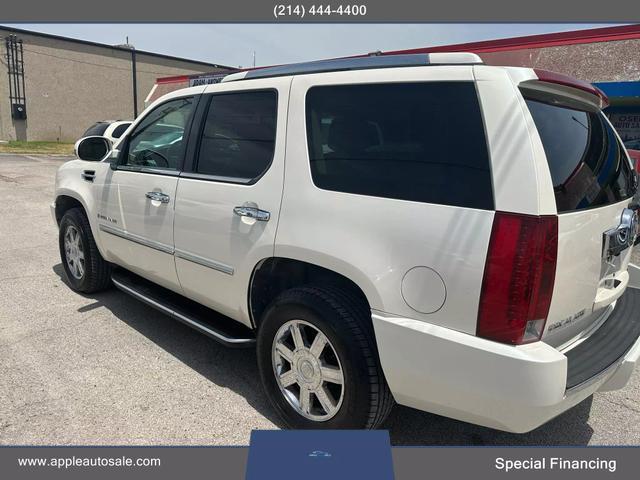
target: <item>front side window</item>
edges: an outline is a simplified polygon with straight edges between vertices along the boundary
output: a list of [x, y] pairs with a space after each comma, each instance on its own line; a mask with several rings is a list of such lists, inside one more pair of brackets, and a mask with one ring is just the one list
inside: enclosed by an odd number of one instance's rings
[[573, 211], [612, 204], [631, 197], [635, 191], [635, 179], [623, 148], [612, 129], [601, 112], [585, 111], [528, 99], [526, 103], [533, 118], [544, 147], [553, 183], [558, 213]]
[[315, 185], [322, 189], [371, 196], [483, 209], [493, 209], [493, 198], [489, 159], [483, 124], [475, 87], [472, 82], [424, 82], [322, 86], [310, 88], [306, 97], [306, 128], [312, 177]]
[[146, 116], [136, 127], [129, 137], [127, 152], [121, 165], [175, 170], [179, 169], [184, 155], [185, 145], [184, 132], [193, 112], [195, 100], [192, 96], [169, 101], [159, 106]]
[[271, 90], [267, 91], [252, 91], [213, 95], [210, 104], [203, 129], [196, 168], [197, 173], [219, 177], [236, 182], [247, 183], [261, 176], [270, 165], [274, 154], [276, 131], [277, 107], [277, 92]]

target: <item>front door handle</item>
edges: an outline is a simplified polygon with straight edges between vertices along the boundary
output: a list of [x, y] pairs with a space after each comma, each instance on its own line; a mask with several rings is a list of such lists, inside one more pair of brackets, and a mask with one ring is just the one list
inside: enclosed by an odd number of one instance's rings
[[170, 199], [170, 196], [161, 192], [153, 191], [151, 192], [147, 192], [145, 195], [147, 198], [153, 201], [158, 201], [162, 203], [169, 203]]
[[238, 206], [233, 209], [235, 214], [239, 216], [251, 218], [260, 221], [268, 221], [270, 218], [270, 212], [263, 210], [258, 209], [257, 207], [242, 206]]

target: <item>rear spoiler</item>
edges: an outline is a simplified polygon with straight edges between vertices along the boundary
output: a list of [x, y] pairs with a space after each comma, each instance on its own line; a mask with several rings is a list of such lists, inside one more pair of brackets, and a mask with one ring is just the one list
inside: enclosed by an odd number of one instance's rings
[[576, 101], [586, 103], [601, 110], [609, 106], [609, 100], [605, 93], [597, 87], [587, 82], [559, 73], [538, 69], [533, 69], [538, 79], [525, 81], [520, 83], [519, 87], [528, 92], [534, 97], [557, 94], [561, 94], [569, 97]]

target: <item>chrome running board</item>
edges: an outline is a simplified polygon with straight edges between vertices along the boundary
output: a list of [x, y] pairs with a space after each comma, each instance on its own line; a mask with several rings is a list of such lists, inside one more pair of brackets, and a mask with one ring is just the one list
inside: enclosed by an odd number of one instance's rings
[[112, 282], [117, 288], [148, 305], [223, 344], [230, 347], [249, 347], [255, 345], [255, 337], [252, 330], [237, 322], [201, 305], [125, 270], [117, 269], [112, 275]]

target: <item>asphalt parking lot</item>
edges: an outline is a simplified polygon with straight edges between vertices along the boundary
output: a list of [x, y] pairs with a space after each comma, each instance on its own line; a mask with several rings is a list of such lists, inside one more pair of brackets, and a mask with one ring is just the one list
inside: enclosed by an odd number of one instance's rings
[[[280, 423], [260, 388], [254, 351], [227, 349], [116, 290], [88, 296], [76, 294], [65, 285], [57, 248], [57, 230], [49, 214], [55, 171], [65, 158], [0, 154], [0, 444], [43, 445], [62, 444], [85, 445], [144, 445], [148, 444], [247, 445], [251, 429], [279, 429]], [[636, 371], [629, 385], [623, 391], [599, 393], [535, 431], [524, 435], [508, 434], [397, 406], [386, 423], [394, 445], [640, 445], [640, 371]]]

